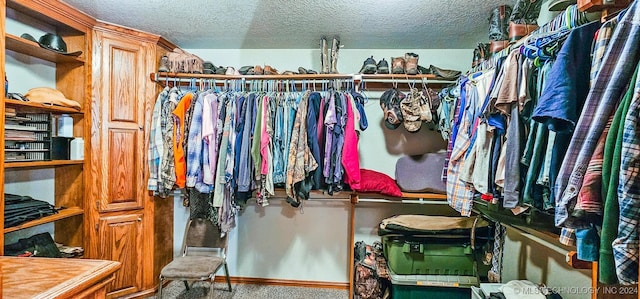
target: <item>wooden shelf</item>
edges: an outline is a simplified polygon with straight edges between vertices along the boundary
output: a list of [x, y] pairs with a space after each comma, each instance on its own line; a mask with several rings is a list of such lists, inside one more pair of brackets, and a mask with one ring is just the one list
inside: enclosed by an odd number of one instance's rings
[[364, 80], [431, 80], [438, 82], [455, 83], [455, 80], [448, 80], [436, 78], [434, 74], [419, 74], [415, 75], [401, 74], [304, 74], [282, 75], [228, 75], [206, 74], [178, 73], [161, 72], [150, 74], [150, 80], [157, 82], [163, 82], [167, 77], [170, 83], [174, 78], [179, 79], [205, 79], [228, 80], [315, 80], [323, 80], [348, 79], [357, 81]]
[[172, 73], [163, 72], [159, 73], [150, 73], [150, 80], [162, 85], [183, 84], [193, 84], [193, 80], [219, 80], [215, 85], [221, 85], [227, 80], [241, 80], [248, 84], [253, 81], [270, 80], [277, 80], [293, 82], [293, 84], [312, 84], [317, 86], [321, 84], [326, 84], [326, 80], [350, 80], [357, 84], [364, 83], [363, 89], [370, 91], [382, 91], [390, 88], [395, 85], [402, 84], [419, 87], [423, 84], [438, 89], [453, 84], [455, 84], [456, 80], [446, 80], [439, 78], [432, 74], [420, 74], [416, 75], [398, 74], [304, 74], [282, 75], [226, 75], [204, 74], [178, 73]]
[[362, 193], [356, 192], [357, 202], [361, 201], [370, 201], [367, 199], [372, 199], [378, 201], [393, 203], [446, 203], [447, 199], [446, 194], [426, 193], [415, 193], [403, 192], [401, 197], [397, 197], [379, 194], [380, 193]]
[[415, 193], [403, 192], [402, 194], [402, 198], [417, 199], [421, 199], [419, 198], [426, 199], [434, 200], [437, 199], [446, 200], [447, 198], [446, 194], [428, 193]]
[[6, 36], [6, 49], [9, 50], [28, 55], [45, 60], [56, 63], [76, 63], [81, 65], [85, 63], [85, 59], [82, 57], [77, 57], [66, 55], [60, 54], [40, 47], [38, 43], [7, 33]]
[[61, 210], [56, 214], [31, 221], [22, 224], [17, 226], [5, 228], [3, 233], [7, 233], [27, 228], [37, 226], [43, 224], [50, 223], [59, 220], [83, 214], [84, 213], [82, 209], [78, 207], [72, 207]]
[[84, 160], [53, 160], [49, 161], [5, 161], [4, 166], [6, 168], [40, 168], [60, 166], [71, 165], [80, 165], [84, 163]]
[[49, 105], [40, 103], [32, 102], [27, 102], [11, 99], [4, 98], [6, 106], [14, 107], [20, 109], [20, 112], [47, 112], [60, 113], [79, 114], [84, 113], [80, 110], [72, 108], [57, 106]]

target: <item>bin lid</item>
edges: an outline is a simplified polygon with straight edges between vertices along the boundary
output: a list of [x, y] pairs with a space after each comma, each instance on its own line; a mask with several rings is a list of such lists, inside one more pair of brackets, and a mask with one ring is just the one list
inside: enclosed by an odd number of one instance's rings
[[473, 276], [442, 275], [399, 275], [389, 271], [389, 274], [391, 279], [391, 283], [395, 285], [429, 286], [447, 287], [468, 288], [472, 286], [478, 286], [480, 285], [477, 277]]

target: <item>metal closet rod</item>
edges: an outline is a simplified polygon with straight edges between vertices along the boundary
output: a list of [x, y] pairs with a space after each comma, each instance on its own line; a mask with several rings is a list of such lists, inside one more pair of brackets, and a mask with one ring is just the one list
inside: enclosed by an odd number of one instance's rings
[[354, 74], [308, 74], [286, 75], [226, 75], [204, 74], [176, 73], [151, 73], [151, 80], [155, 82], [183, 82], [188, 83], [209, 80], [221, 80], [221, 82], [235, 80], [241, 80], [249, 83], [253, 81], [266, 81], [270, 80], [285, 81], [299, 83], [319, 82], [337, 80], [347, 80], [357, 82], [404, 83], [450, 83], [456, 81], [444, 80], [437, 80], [435, 76], [430, 74], [426, 75], [387, 74], [376, 75]]

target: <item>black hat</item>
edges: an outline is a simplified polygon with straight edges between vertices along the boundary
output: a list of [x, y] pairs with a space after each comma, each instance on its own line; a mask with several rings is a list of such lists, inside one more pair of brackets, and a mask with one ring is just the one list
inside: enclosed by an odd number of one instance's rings
[[82, 51], [78, 51], [70, 53], [67, 52], [67, 46], [61, 36], [51, 33], [47, 33], [40, 37], [37, 42], [34, 37], [27, 33], [23, 33], [21, 37], [37, 43], [43, 48], [53, 51], [60, 54], [71, 56], [78, 56], [82, 54]]

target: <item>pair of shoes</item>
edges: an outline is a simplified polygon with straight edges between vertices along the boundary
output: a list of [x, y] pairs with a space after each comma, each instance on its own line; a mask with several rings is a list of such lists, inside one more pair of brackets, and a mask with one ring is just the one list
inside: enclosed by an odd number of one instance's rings
[[383, 74], [388, 74], [389, 72], [389, 68], [388, 63], [384, 58], [377, 63], [376, 62], [373, 58], [373, 56], [370, 56], [372, 57], [366, 59], [363, 63], [363, 65], [360, 70], [359, 73], [364, 74], [376, 74], [374, 73]]
[[405, 74], [414, 75], [418, 74], [420, 70], [418, 65], [419, 55], [415, 53], [409, 52], [410, 53], [405, 53], [404, 57], [391, 57], [392, 63], [392, 74]]
[[332, 40], [331, 48], [330, 48], [326, 37], [322, 36], [320, 40], [321, 66], [320, 73], [325, 74], [329, 73], [334, 74], [338, 74], [337, 66], [338, 58], [338, 52], [340, 47], [340, 41], [338, 37], [334, 37]]

